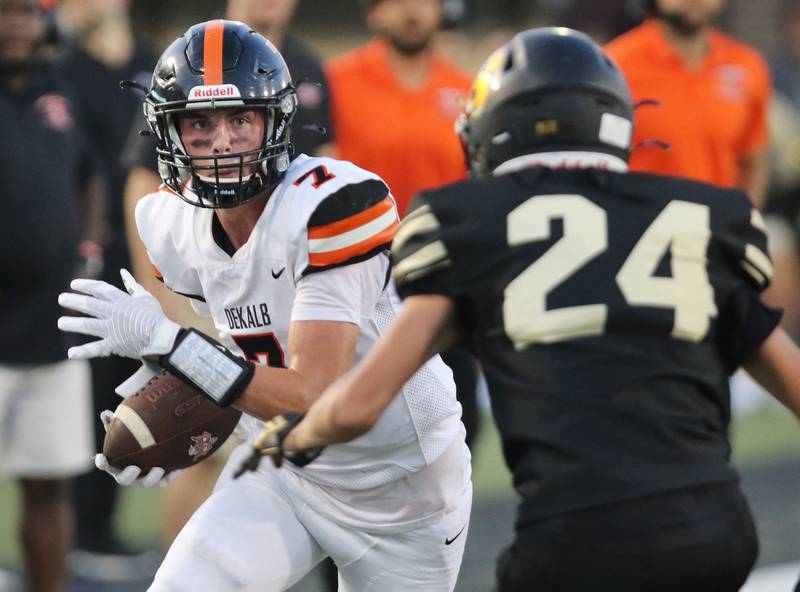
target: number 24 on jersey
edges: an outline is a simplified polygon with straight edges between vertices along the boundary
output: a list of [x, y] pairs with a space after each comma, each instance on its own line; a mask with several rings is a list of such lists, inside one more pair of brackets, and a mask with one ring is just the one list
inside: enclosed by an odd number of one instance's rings
[[[603, 334], [609, 307], [601, 303], [550, 309], [546, 307], [547, 294], [608, 248], [608, 228], [606, 211], [581, 195], [547, 195], [528, 200], [510, 212], [507, 219], [507, 242], [511, 247], [550, 238], [550, 221], [555, 218], [563, 219], [563, 237], [508, 285], [504, 291], [503, 314], [505, 332], [518, 350], [535, 343], [548, 343]], [[710, 211], [706, 205], [682, 201], [671, 201], [643, 234], [616, 275], [616, 282], [628, 305], [672, 308], [676, 312], [671, 337], [692, 342], [700, 342], [708, 332], [711, 318], [717, 315], [713, 289], [708, 279], [706, 256], [710, 235]], [[660, 261], [669, 250], [671, 257], [672, 277], [657, 277], [655, 273]]]

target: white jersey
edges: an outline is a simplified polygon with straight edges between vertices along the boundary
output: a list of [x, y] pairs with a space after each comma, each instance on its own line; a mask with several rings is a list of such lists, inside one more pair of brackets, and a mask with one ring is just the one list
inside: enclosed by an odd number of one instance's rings
[[[215, 239], [213, 210], [193, 207], [165, 189], [141, 199], [136, 210], [137, 227], [153, 264], [169, 289], [192, 298], [197, 311], [209, 315], [230, 349], [257, 363], [288, 367], [288, 332], [292, 320], [342, 320], [357, 323], [360, 328], [355, 361], [361, 359], [395, 317], [399, 304], [387, 287], [388, 265], [386, 251], [399, 221], [394, 201], [380, 178], [347, 162], [301, 155], [293, 161], [281, 184], [274, 190], [248, 241], [231, 256]], [[378, 487], [415, 473], [434, 462], [452, 444], [464, 437], [452, 374], [437, 355], [412, 377], [369, 432], [348, 443], [328, 447], [320, 457], [297, 474], [328, 489], [364, 490]], [[245, 414], [239, 427], [248, 439], [256, 436], [264, 422]], [[351, 289], [362, 300], [349, 309], [341, 303]], [[362, 277], [372, 278], [367, 286], [348, 286], [354, 272], [356, 285]]]

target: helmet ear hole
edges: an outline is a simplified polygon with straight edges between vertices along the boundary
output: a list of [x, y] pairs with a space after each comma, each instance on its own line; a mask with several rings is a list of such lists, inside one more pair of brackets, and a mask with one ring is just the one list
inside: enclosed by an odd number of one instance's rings
[[502, 69], [504, 73], [509, 71], [513, 69], [514, 65], [514, 60], [513, 51], [508, 51], [506, 59]]

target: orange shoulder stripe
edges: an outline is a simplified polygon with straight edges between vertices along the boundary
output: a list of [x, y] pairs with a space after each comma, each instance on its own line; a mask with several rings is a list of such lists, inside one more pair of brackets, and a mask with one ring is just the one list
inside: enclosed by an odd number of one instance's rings
[[399, 227], [399, 221], [395, 221], [394, 223], [380, 232], [356, 244], [338, 250], [319, 253], [309, 252], [309, 265], [316, 267], [322, 267], [345, 262], [349, 259], [366, 253], [384, 244], [390, 243]]
[[309, 228], [308, 239], [320, 239], [333, 237], [355, 229], [379, 217], [394, 207], [394, 201], [388, 196], [381, 201], [368, 209], [341, 220], [326, 225], [313, 227]]

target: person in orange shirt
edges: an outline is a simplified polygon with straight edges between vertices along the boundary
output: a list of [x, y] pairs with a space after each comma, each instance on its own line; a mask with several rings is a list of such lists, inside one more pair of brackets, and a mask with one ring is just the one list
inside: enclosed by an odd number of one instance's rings
[[392, 191], [402, 216], [414, 192], [462, 179], [466, 173], [465, 159], [453, 126], [471, 84], [469, 76], [445, 61], [433, 49], [434, 38], [442, 19], [442, 0], [362, 0], [368, 26], [375, 36], [369, 43], [330, 61], [326, 66], [330, 87], [337, 157], [373, 171], [384, 179]]
[[[766, 63], [757, 51], [721, 33], [711, 25], [723, 8], [724, 0], [647, 0], [645, 6], [650, 17], [643, 24], [612, 41], [605, 49], [625, 73], [635, 101], [654, 100], [658, 105], [642, 105], [637, 109], [634, 145], [640, 144], [631, 157], [630, 164], [632, 170], [684, 176], [724, 186], [737, 186], [746, 189], [755, 205], [760, 206], [766, 190], [767, 170], [766, 148], [768, 139], [767, 112], [771, 90], [771, 84]], [[671, 147], [667, 150], [647, 141], [665, 142]]]

